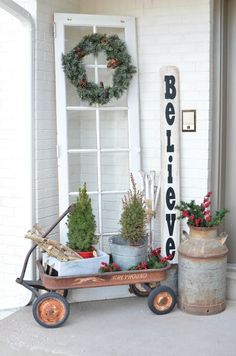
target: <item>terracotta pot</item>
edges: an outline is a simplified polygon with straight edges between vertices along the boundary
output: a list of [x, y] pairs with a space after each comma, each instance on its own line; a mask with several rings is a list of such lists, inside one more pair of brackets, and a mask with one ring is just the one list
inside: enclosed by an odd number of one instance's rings
[[79, 255], [85, 259], [88, 258], [93, 258], [94, 257], [93, 252], [94, 251], [81, 251], [77, 253], [79, 254]]

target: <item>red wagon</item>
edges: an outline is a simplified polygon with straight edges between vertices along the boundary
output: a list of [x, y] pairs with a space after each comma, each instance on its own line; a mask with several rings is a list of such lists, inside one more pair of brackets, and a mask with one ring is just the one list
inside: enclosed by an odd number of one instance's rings
[[[126, 271], [102, 273], [86, 275], [70, 276], [54, 276], [50, 275], [43, 269], [42, 262], [38, 260], [37, 265], [39, 272], [39, 280], [25, 280], [24, 277], [28, 262], [31, 255], [37, 245], [34, 245], [29, 251], [25, 259], [21, 275], [16, 281], [32, 292], [36, 298], [33, 304], [33, 315], [36, 321], [41, 325], [48, 328], [55, 328], [61, 326], [67, 319], [69, 315], [70, 307], [66, 297], [69, 289], [89, 288], [110, 286], [129, 285], [129, 291], [137, 296], [148, 297], [148, 305], [152, 312], [159, 315], [169, 313], [174, 307], [176, 303], [176, 294], [171, 288], [160, 284], [160, 282], [165, 280], [167, 271], [171, 266], [169, 265], [161, 269], [153, 269], [134, 271]], [[45, 238], [55, 227], [71, 210], [71, 205], [59, 218], [56, 222], [43, 236]], [[42, 290], [47, 292], [41, 293]]]

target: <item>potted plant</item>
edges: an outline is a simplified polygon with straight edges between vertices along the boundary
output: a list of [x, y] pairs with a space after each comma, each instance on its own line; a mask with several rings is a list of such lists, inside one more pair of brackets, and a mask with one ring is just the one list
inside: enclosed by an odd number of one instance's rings
[[216, 211], [212, 214], [210, 206], [211, 206], [211, 200], [212, 192], [208, 192], [204, 198], [202, 203], [198, 204], [193, 200], [189, 202], [185, 202], [181, 201], [175, 208], [181, 212], [179, 219], [187, 219], [187, 223], [190, 228], [198, 227], [203, 228], [211, 228], [220, 225], [222, 221], [225, 216], [229, 211], [228, 209], [220, 209]]
[[123, 209], [121, 215], [120, 221], [121, 229], [121, 235], [110, 237], [110, 245], [113, 261], [119, 265], [123, 269], [128, 269], [132, 266], [144, 261], [147, 257], [146, 221], [147, 223], [145, 204], [144, 198], [141, 192], [137, 190], [135, 181], [132, 173], [130, 176], [131, 184], [131, 188], [122, 200]]
[[96, 222], [92, 210], [91, 198], [88, 195], [86, 187], [86, 183], [82, 186], [79, 190], [79, 194], [73, 211], [68, 214], [67, 224], [68, 228], [68, 246], [75, 251], [84, 258], [89, 258], [94, 257], [94, 251], [95, 249], [93, 245], [99, 242], [95, 235], [96, 227]]
[[80, 188], [76, 203], [71, 211], [68, 215], [67, 223], [68, 229], [68, 241], [67, 246], [79, 254], [83, 258], [79, 258], [76, 260], [63, 262], [45, 253], [44, 256], [44, 263], [52, 267], [57, 271], [59, 276], [65, 276], [98, 273], [99, 268], [101, 263], [109, 263], [109, 255], [103, 251], [97, 250], [97, 252], [93, 245], [97, 243], [99, 239], [95, 236], [96, 226], [96, 222], [92, 210], [91, 200], [87, 192], [86, 185], [84, 182], [84, 186]]

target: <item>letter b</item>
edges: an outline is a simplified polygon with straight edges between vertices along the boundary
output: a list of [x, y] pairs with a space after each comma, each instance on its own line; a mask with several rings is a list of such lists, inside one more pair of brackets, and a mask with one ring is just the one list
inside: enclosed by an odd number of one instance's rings
[[175, 77], [172, 75], [167, 75], [164, 77], [165, 83], [165, 99], [174, 99], [176, 95], [175, 81]]

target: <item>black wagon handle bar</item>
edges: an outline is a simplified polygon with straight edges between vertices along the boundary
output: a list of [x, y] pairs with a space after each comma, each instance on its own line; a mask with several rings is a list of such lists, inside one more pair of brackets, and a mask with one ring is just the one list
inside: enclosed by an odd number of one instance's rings
[[[61, 221], [68, 213], [72, 212], [75, 208], [76, 204], [71, 204], [59, 217], [56, 221], [42, 236], [42, 238], [46, 238], [50, 233]], [[26, 256], [25, 259], [20, 277], [21, 278], [17, 279], [18, 283], [22, 284], [25, 274], [29, 259], [32, 253], [35, 249], [37, 246], [37, 244], [33, 244], [35, 245], [31, 247]]]

